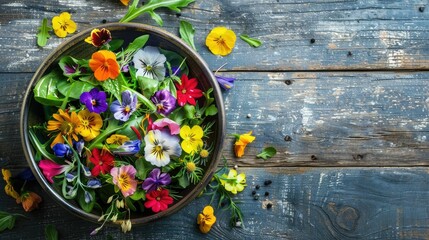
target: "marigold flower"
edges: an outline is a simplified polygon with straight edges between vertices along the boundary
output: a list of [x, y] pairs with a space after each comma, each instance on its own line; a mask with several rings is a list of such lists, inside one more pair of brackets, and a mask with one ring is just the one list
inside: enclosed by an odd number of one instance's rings
[[90, 36], [85, 39], [85, 42], [89, 43], [96, 47], [100, 47], [108, 43], [112, 40], [112, 37], [110, 31], [107, 29], [104, 28], [100, 29], [93, 29], [91, 32]]
[[106, 139], [106, 143], [109, 144], [121, 145], [130, 140], [128, 136], [119, 134], [114, 134], [112, 135]]
[[234, 194], [238, 194], [236, 193], [239, 192], [243, 191], [245, 186], [246, 186], [246, 178], [245, 173], [237, 174], [237, 171], [234, 169], [230, 169], [230, 170], [228, 174], [229, 175], [223, 174], [220, 179], [221, 183], [225, 188], [228, 191]]
[[187, 75], [183, 74], [181, 78], [181, 84], [177, 83], [175, 84], [177, 91], [177, 101], [180, 106], [184, 106], [187, 102], [188, 103], [195, 106], [196, 104], [196, 99], [202, 97], [203, 95], [202, 91], [201, 90], [197, 88], [198, 82], [196, 78], [193, 78], [189, 79]]
[[234, 149], [236, 157], [241, 157], [244, 155], [244, 151], [247, 145], [255, 140], [255, 136], [251, 136], [252, 132], [253, 131], [248, 131], [250, 132], [237, 136], [237, 139], [234, 145]]
[[33, 192], [24, 192], [20, 197], [16, 199], [17, 204], [19, 204], [21, 203], [25, 211], [28, 212], [33, 211], [33, 210], [38, 208], [39, 204], [40, 202], [41, 204], [42, 199], [40, 196]]
[[67, 164], [68, 165], [63, 165], [53, 162], [55, 161], [49, 160], [41, 160], [38, 165], [42, 170], [42, 172], [43, 174], [50, 183], [53, 183], [53, 177], [58, 175], [70, 169], [71, 165]]
[[114, 156], [107, 151], [101, 151], [100, 153], [100, 149], [94, 148], [91, 155], [89, 159], [94, 165], [93, 169], [91, 170], [91, 174], [96, 177], [101, 173], [105, 174], [109, 172], [113, 168], [114, 164]]
[[65, 112], [61, 109], [58, 109], [59, 114], [53, 114], [53, 118], [56, 120], [49, 120], [48, 123], [47, 130], [50, 131], [58, 132], [56, 137], [51, 144], [51, 148], [58, 143], [64, 143], [63, 136], [66, 136], [69, 143], [72, 143], [72, 139], [78, 142], [78, 135], [77, 126], [80, 125], [80, 121], [75, 111], [70, 114], [67, 112]]
[[199, 214], [197, 218], [197, 223], [199, 226], [200, 231], [203, 233], [208, 233], [210, 230], [212, 226], [216, 221], [216, 218], [214, 214], [214, 210], [212, 206], [208, 205], [209, 206], [205, 206], [202, 212], [202, 213]]
[[68, 33], [69, 34], [73, 33], [76, 31], [77, 27], [76, 23], [71, 19], [71, 15], [67, 12], [63, 12], [58, 16], [53, 17], [52, 21], [52, 25], [54, 32], [57, 36], [61, 38], [66, 37]]
[[84, 139], [86, 141], [90, 141], [92, 140], [100, 134], [100, 129], [102, 128], [103, 122], [102, 117], [98, 114], [93, 112], [89, 112], [88, 109], [84, 109], [78, 113], [78, 117], [80, 121], [80, 124], [75, 128]]
[[113, 178], [113, 183], [119, 188], [121, 192], [124, 197], [127, 197], [131, 195], [136, 191], [137, 185], [137, 180], [135, 180], [136, 169], [131, 165], [124, 165], [126, 166], [116, 167], [112, 168], [110, 172]]
[[169, 191], [166, 189], [159, 188], [161, 189], [156, 190], [146, 194], [146, 201], [143, 205], [147, 208], [151, 208], [153, 212], [157, 213], [158, 212], [168, 209], [168, 205], [172, 204], [173, 202], [173, 198], [169, 196]]
[[196, 125], [191, 128], [187, 125], [184, 125], [180, 130], [180, 136], [183, 140], [181, 144], [182, 149], [187, 153], [192, 153], [196, 152], [200, 149], [202, 148], [203, 144], [202, 138], [204, 133], [202, 128], [200, 126]]
[[94, 73], [95, 78], [99, 81], [104, 81], [108, 79], [116, 79], [120, 73], [120, 67], [117, 61], [116, 60], [116, 54], [108, 50], [101, 50], [92, 54], [92, 56], [90, 60], [89, 61], [89, 65], [91, 69]]
[[236, 37], [235, 32], [225, 27], [216, 27], [211, 30], [211, 31], [206, 38], [206, 45], [213, 54], [218, 55], [225, 56], [231, 53], [233, 48], [234, 48], [236, 40]]

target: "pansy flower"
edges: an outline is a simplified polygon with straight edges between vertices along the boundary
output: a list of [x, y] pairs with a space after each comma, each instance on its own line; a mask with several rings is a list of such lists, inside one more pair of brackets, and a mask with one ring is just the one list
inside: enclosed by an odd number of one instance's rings
[[232, 88], [234, 85], [235, 78], [224, 77], [222, 76], [215, 75], [215, 77], [218, 83], [224, 90], [228, 90]]
[[101, 129], [103, 125], [103, 121], [100, 115], [96, 113], [92, 112], [93, 113], [90, 112], [86, 109], [79, 111], [78, 116], [80, 123], [76, 129], [79, 133], [84, 139], [86, 141], [90, 141], [92, 140], [100, 134], [100, 129]]
[[91, 32], [90, 36], [85, 39], [85, 42], [91, 44], [96, 47], [100, 47], [104, 45], [109, 43], [112, 39], [112, 38], [111, 34], [109, 30], [105, 28], [101, 28], [103, 29], [93, 29]]
[[79, 118], [75, 112], [70, 112], [72, 113], [65, 112], [61, 109], [59, 109], [57, 114], [53, 114], [54, 121], [49, 119], [47, 129], [48, 131], [59, 132], [51, 144], [51, 147], [58, 143], [64, 143], [64, 139], [63, 136], [67, 137], [68, 142], [71, 143], [73, 138], [76, 141], [78, 141], [78, 135], [77, 137], [78, 132], [77, 128], [80, 124]]
[[166, 189], [159, 188], [161, 189], [156, 190], [146, 194], [146, 201], [143, 205], [147, 208], [151, 208], [153, 212], [157, 213], [158, 212], [168, 209], [168, 205], [172, 204], [173, 202], [173, 198], [169, 196], [169, 191]]
[[131, 93], [131, 92], [127, 90], [123, 92], [122, 93], [122, 101], [120, 104], [119, 100], [114, 101], [110, 106], [110, 111], [114, 114], [114, 118], [121, 121], [127, 121], [132, 114], [137, 108], [137, 98], [136, 94]]
[[240, 135], [236, 135], [236, 141], [234, 145], [234, 150], [236, 157], [241, 157], [244, 155], [244, 151], [247, 145], [255, 140], [255, 136], [252, 136], [252, 131], [248, 131], [250, 132]]
[[89, 65], [91, 69], [94, 73], [94, 77], [99, 81], [104, 81], [108, 79], [116, 79], [120, 73], [120, 67], [117, 61], [116, 60], [116, 54], [108, 50], [100, 50], [94, 53], [93, 53], [91, 58], [89, 61]]
[[75, 22], [71, 19], [71, 15], [67, 12], [63, 12], [58, 16], [56, 16], [52, 18], [52, 27], [56, 35], [61, 38], [66, 37], [67, 34], [70, 34], [75, 32], [77, 28], [77, 26]]
[[243, 190], [246, 185], [246, 178], [245, 173], [237, 174], [237, 171], [234, 169], [230, 169], [228, 175], [224, 174], [221, 176], [220, 180], [225, 189], [226, 190], [234, 194], [236, 194], [239, 192], [243, 191]]
[[108, 144], [121, 145], [130, 140], [128, 136], [119, 134], [114, 134], [112, 135], [106, 139], [106, 143]]
[[140, 151], [141, 141], [142, 140], [133, 140], [131, 141], [127, 141], [125, 142], [120, 146], [111, 152], [115, 153], [113, 154], [124, 155], [133, 155], [139, 152]]
[[176, 135], [180, 133], [180, 125], [174, 121], [168, 118], [163, 118], [157, 120], [151, 124], [151, 129], [156, 130], [162, 130], [166, 128], [166, 127], [168, 128], [171, 135]]
[[202, 213], [199, 214], [197, 218], [197, 223], [199, 226], [200, 231], [203, 233], [208, 233], [210, 230], [212, 226], [216, 221], [216, 218], [214, 214], [214, 208], [209, 205], [207, 206], [205, 206], [202, 212]]
[[160, 53], [157, 47], [147, 46], [143, 49], [141, 49], [136, 52], [133, 58], [134, 65], [137, 70], [136, 75], [137, 77], [142, 76], [140, 77], [145, 77], [157, 80], [164, 80], [166, 70], [164, 65], [166, 61], [166, 56]]
[[53, 177], [58, 175], [71, 169], [72, 165], [66, 164], [68, 165], [63, 165], [56, 163], [51, 160], [41, 160], [38, 165], [42, 171], [43, 174], [50, 183], [53, 183]]
[[152, 96], [150, 100], [154, 103], [157, 109], [157, 112], [165, 116], [169, 115], [176, 107], [176, 99], [171, 95], [170, 91], [164, 89], [159, 91], [158, 91]]
[[145, 141], [145, 146], [144, 150], [145, 154], [145, 159], [152, 164], [158, 167], [166, 166], [170, 161], [171, 156], [176, 156], [176, 157], [180, 156], [181, 152], [181, 148], [179, 144], [179, 138], [171, 135], [166, 132], [158, 130], [150, 130], [144, 139]]
[[202, 138], [204, 133], [202, 128], [200, 126], [196, 125], [191, 128], [187, 125], [184, 125], [180, 130], [180, 136], [183, 140], [181, 144], [182, 149], [187, 153], [192, 153], [196, 152], [203, 147], [203, 143]]
[[124, 197], [127, 197], [131, 195], [136, 191], [137, 185], [137, 180], [135, 180], [136, 169], [131, 165], [126, 165], [119, 167], [115, 167], [110, 170], [110, 173], [112, 176], [113, 183], [119, 188], [121, 192]]
[[22, 206], [26, 212], [28, 212], [33, 211], [33, 210], [38, 208], [39, 204], [40, 202], [41, 204], [42, 199], [39, 195], [33, 192], [29, 192], [27, 191], [23, 193], [22, 193], [19, 198], [16, 199], [16, 203], [18, 204], [22, 204]]
[[91, 155], [89, 159], [94, 165], [94, 166], [91, 171], [92, 176], [97, 177], [100, 173], [105, 174], [107, 173], [113, 168], [114, 164], [114, 156], [107, 151], [101, 151], [100, 153], [100, 149], [94, 148]]
[[162, 173], [160, 169], [158, 168], [154, 168], [149, 174], [147, 178], [143, 181], [142, 187], [145, 191], [149, 193], [150, 192], [158, 189], [159, 187], [167, 185], [171, 183], [171, 178], [169, 174], [167, 173]]
[[80, 102], [83, 103], [90, 112], [98, 113], [98, 114], [106, 111], [108, 107], [108, 105], [106, 101], [106, 93], [103, 91], [99, 91], [98, 88], [94, 88], [87, 92], [83, 92], [80, 96]]
[[211, 30], [211, 31], [207, 36], [205, 41], [206, 45], [213, 54], [218, 55], [225, 56], [231, 53], [233, 48], [234, 48], [236, 40], [236, 37], [235, 32], [225, 27], [216, 27]]
[[189, 79], [187, 75], [183, 74], [181, 78], [181, 83], [176, 83], [177, 95], [177, 101], [180, 106], [184, 106], [187, 102], [188, 103], [192, 105], [196, 105], [196, 99], [200, 98], [203, 94], [201, 90], [197, 88], [198, 82], [196, 78], [193, 78]]

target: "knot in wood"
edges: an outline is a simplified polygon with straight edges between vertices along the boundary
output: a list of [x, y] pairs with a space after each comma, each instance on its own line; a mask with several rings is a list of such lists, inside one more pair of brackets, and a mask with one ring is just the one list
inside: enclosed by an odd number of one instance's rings
[[348, 231], [352, 231], [356, 229], [358, 223], [359, 215], [359, 211], [354, 208], [348, 206], [344, 206], [346, 207], [343, 207], [338, 211], [336, 219], [336, 223], [343, 229]]

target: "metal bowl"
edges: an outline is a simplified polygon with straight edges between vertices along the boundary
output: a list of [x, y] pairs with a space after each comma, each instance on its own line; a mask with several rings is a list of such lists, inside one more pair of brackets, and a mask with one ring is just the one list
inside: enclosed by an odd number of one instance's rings
[[[191, 48], [179, 38], [174, 35], [159, 28], [143, 24], [131, 23], [112, 23], [94, 27], [110, 29], [113, 39], [123, 39], [125, 45], [129, 43], [136, 38], [144, 34], [149, 34], [149, 40], [146, 45], [158, 46], [164, 49], [176, 52], [187, 59], [188, 66], [190, 66], [190, 70], [189, 75], [198, 79], [201, 87], [204, 91], [212, 87], [218, 113], [213, 120], [215, 121], [214, 132], [210, 140], [213, 143], [214, 147], [212, 156], [205, 168], [205, 173], [201, 181], [196, 185], [192, 185], [181, 192], [182, 198], [174, 202], [167, 210], [153, 214], [133, 214], [131, 220], [133, 224], [139, 224], [146, 223], [173, 213], [184, 207], [196, 197], [210, 181], [217, 167], [220, 158], [225, 132], [225, 116], [223, 103], [220, 89], [212, 72], [202, 58]], [[45, 59], [35, 73], [26, 91], [21, 111], [20, 130], [22, 145], [26, 159], [34, 174], [39, 183], [50, 196], [59, 204], [74, 214], [86, 220], [97, 222], [101, 214], [99, 213], [88, 213], [82, 210], [74, 200], [68, 200], [63, 197], [60, 190], [56, 188], [47, 181], [34, 158], [35, 151], [30, 142], [28, 130], [31, 125], [45, 121], [41, 104], [35, 101], [33, 95], [33, 88], [41, 77], [57, 66], [62, 56], [68, 55], [78, 58], [89, 58], [93, 52], [89, 51], [88, 44], [83, 40], [91, 34], [92, 29], [87, 29], [75, 35], [63, 43]]]

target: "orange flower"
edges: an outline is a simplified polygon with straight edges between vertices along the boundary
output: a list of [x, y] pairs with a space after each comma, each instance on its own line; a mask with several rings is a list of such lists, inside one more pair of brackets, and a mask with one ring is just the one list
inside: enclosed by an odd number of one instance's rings
[[89, 62], [89, 65], [91, 69], [94, 73], [95, 78], [100, 81], [104, 81], [110, 78], [111, 79], [116, 79], [120, 72], [120, 68], [118, 63], [116, 60], [116, 56], [113, 52], [106, 50], [101, 50], [92, 54], [92, 57]]
[[249, 132], [241, 135], [236, 135], [237, 139], [234, 145], [234, 149], [236, 157], [241, 157], [244, 155], [244, 151], [247, 145], [255, 140], [255, 138], [256, 137], [252, 136], [251, 137], [252, 131]]
[[198, 215], [197, 219], [197, 223], [199, 226], [199, 228], [202, 233], [208, 233], [210, 230], [212, 226], [216, 221], [216, 218], [214, 214], [214, 209], [209, 205], [204, 207], [203, 212]]
[[40, 196], [33, 192], [24, 192], [20, 197], [16, 199], [17, 204], [23, 203], [22, 204], [22, 205], [25, 211], [28, 212], [32, 211], [37, 208], [38, 208], [39, 203], [43, 200], [42, 199]]
[[71, 112], [70, 116], [68, 112], [64, 112], [62, 109], [58, 109], [59, 114], [53, 114], [53, 118], [56, 120], [49, 120], [48, 123], [47, 130], [50, 131], [54, 131], [58, 132], [57, 136], [56, 137], [51, 144], [51, 148], [57, 143], [64, 143], [64, 139], [63, 136], [67, 136], [68, 139], [67, 139], [69, 143], [72, 143], [72, 137], [75, 141], [79, 141], [78, 140], [77, 132], [78, 134], [77, 128], [80, 124], [80, 121], [76, 112]]
[[123, 5], [127, 6], [128, 5], [130, 0], [120, 0]]

